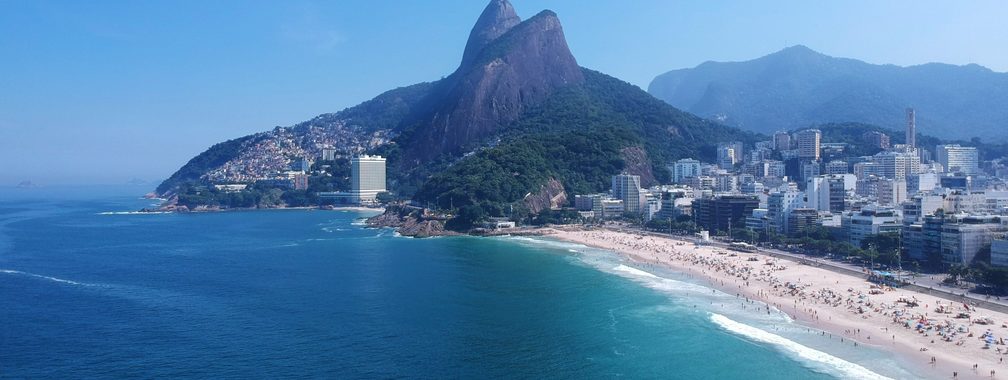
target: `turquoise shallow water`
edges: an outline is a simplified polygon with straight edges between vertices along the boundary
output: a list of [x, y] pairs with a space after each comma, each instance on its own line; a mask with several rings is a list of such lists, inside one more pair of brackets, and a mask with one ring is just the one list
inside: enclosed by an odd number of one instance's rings
[[750, 315], [733, 305], [734, 298], [683, 281], [671, 273], [643, 274], [609, 253], [562, 243], [522, 238], [442, 238], [415, 240], [360, 226], [361, 212], [275, 211], [183, 215], [173, 214], [137, 215], [114, 213], [149, 206], [136, 189], [0, 190], [0, 378], [236, 377], [413, 378], [563, 378], [800, 379], [873, 377], [877, 372], [892, 377], [909, 377], [885, 353], [834, 346], [779, 315]]

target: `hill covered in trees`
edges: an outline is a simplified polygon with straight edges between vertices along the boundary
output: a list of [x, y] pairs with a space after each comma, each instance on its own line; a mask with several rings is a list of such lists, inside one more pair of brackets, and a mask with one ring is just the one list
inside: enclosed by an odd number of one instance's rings
[[517, 206], [533, 213], [543, 209], [521, 202], [546, 191], [554, 201], [564, 200], [559, 193], [586, 193], [607, 190], [612, 175], [627, 172], [641, 175], [646, 184], [668, 179], [667, 162], [689, 156], [713, 161], [717, 142], [736, 140], [752, 143], [758, 136], [680, 111], [632, 85], [601, 73], [580, 67], [568, 49], [558, 15], [546, 10], [522, 22], [506, 0], [492, 0], [474, 27], [462, 62], [456, 71], [442, 80], [394, 89], [360, 105], [334, 114], [325, 114], [308, 121], [215, 145], [189, 162], [157, 189], [163, 196], [215, 182], [234, 182], [272, 173], [299, 157], [317, 158], [323, 148], [334, 148], [341, 157], [363, 153], [380, 154], [388, 158], [389, 187], [397, 195], [445, 208], [465, 209], [470, 215], [498, 215]]

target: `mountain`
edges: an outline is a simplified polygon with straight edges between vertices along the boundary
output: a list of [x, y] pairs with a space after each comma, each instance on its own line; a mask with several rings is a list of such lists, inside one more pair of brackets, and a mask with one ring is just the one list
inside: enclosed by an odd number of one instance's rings
[[676, 107], [735, 126], [762, 133], [805, 127], [811, 124], [835, 122], [858, 122], [878, 125], [901, 130], [905, 124], [905, 107], [916, 108], [917, 131], [945, 138], [966, 139], [977, 136], [987, 139], [1001, 139], [1008, 117], [1008, 73], [998, 73], [974, 64], [959, 66], [935, 63], [906, 67], [891, 65], [875, 65], [852, 59], [831, 57], [799, 45], [753, 60], [742, 62], [706, 62], [694, 68], [674, 70], [658, 76], [649, 84], [648, 92]]
[[[611, 176], [623, 172], [641, 175], [645, 186], [668, 178], [667, 162], [686, 156], [713, 160], [716, 142], [730, 140], [755, 141], [756, 135], [718, 124], [679, 110], [618, 79], [579, 66], [568, 48], [558, 16], [547, 9], [522, 22], [507, 0], [492, 0], [473, 28], [458, 69], [442, 80], [393, 89], [371, 100], [336, 113], [324, 114], [305, 122], [219, 143], [192, 159], [156, 189], [161, 196], [187, 192], [210, 183], [249, 182], [278, 173], [300, 157], [318, 158], [323, 148], [335, 149], [340, 158], [362, 153], [380, 154], [388, 158], [389, 189], [398, 195], [444, 208], [454, 208], [470, 222], [486, 215], [503, 215], [505, 208], [532, 214], [568, 203], [567, 192], [584, 193], [607, 190]], [[341, 177], [347, 168], [330, 169], [331, 177]], [[329, 185], [340, 191], [344, 185], [330, 180]], [[346, 159], [327, 163], [333, 166], [346, 165]], [[327, 180], [313, 177], [309, 184]]]
[[422, 144], [414, 144], [419, 148], [410, 152], [409, 157], [418, 160], [430, 159], [444, 153], [459, 153], [461, 149], [470, 148], [497, 132], [501, 127], [515, 120], [527, 109], [541, 102], [558, 88], [584, 82], [580, 68], [568, 48], [560, 22], [552, 11], [544, 11], [522, 23], [507, 0], [493, 0], [483, 13], [471, 33], [460, 67], [451, 75], [438, 83], [430, 95], [430, 104], [413, 122], [418, 131], [413, 135]]

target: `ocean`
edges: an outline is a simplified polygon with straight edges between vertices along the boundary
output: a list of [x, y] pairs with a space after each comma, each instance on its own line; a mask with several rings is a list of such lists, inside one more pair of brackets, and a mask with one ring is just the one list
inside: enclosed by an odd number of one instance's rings
[[887, 352], [846, 346], [790, 321], [784, 314], [743, 310], [734, 296], [710, 290], [674, 273], [634, 266], [610, 252], [545, 239], [449, 237], [425, 239], [404, 238], [387, 229], [367, 229], [361, 224], [366, 212], [305, 210], [252, 211], [198, 214], [130, 214], [153, 202], [139, 198], [142, 187], [91, 187], [77, 188], [0, 189], [0, 378], [562, 378], [799, 379], [915, 377]]

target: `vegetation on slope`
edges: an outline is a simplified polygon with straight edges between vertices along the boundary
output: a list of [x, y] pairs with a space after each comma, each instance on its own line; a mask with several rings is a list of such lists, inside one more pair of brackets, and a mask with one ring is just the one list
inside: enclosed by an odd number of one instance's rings
[[669, 178], [665, 163], [682, 157], [699, 157], [710, 162], [714, 157], [714, 148], [719, 141], [741, 140], [752, 144], [757, 135], [725, 127], [680, 111], [652, 97], [634, 86], [597, 72], [585, 69], [586, 84], [566, 88], [549, 98], [543, 105], [529, 112], [505, 131], [497, 145], [477, 152], [455, 163], [443, 171], [432, 175], [419, 189], [414, 198], [444, 208], [459, 209], [459, 216], [501, 216], [509, 204], [520, 200], [527, 194], [535, 191], [552, 177], [560, 180], [570, 195], [599, 192], [609, 189], [611, 176], [619, 173], [626, 166], [620, 152], [627, 146], [643, 146], [654, 165], [652, 169], [663, 180]]

